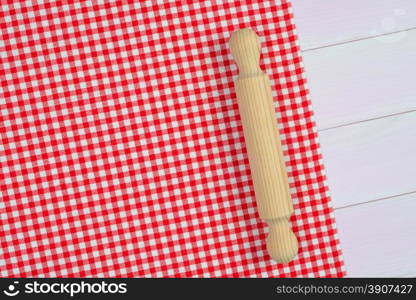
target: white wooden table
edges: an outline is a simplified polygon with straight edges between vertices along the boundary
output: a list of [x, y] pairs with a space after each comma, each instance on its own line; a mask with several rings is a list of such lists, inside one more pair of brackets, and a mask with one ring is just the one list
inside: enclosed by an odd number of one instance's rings
[[395, 277], [416, 276], [416, 0], [292, 0], [293, 9], [317, 124], [324, 161], [347, 271], [348, 277], [369, 276], [391, 276]]

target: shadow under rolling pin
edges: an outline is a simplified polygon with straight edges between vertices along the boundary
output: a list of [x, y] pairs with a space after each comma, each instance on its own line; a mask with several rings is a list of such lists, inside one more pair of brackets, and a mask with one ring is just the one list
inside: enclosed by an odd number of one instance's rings
[[259, 66], [260, 54], [260, 45], [258, 37], [254, 31], [248, 28], [234, 32], [229, 43], [232, 54], [239, 68], [239, 76], [235, 82], [235, 86], [240, 114], [243, 125], [244, 134], [258, 209], [260, 217], [269, 225], [269, 234], [267, 238], [267, 249], [271, 257], [277, 262], [286, 263], [290, 261], [296, 256], [298, 249], [298, 242], [289, 224], [289, 218], [293, 212], [293, 208], [277, 124], [269, 79]]

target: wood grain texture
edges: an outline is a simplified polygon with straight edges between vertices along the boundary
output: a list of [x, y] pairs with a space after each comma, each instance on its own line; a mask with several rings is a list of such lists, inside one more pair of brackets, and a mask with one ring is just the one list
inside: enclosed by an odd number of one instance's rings
[[304, 53], [304, 63], [306, 71], [318, 129], [324, 129], [351, 123], [408, 111], [416, 110], [415, 80], [413, 75], [416, 64], [416, 29], [405, 33], [393, 34], [388, 37], [367, 39], [362, 41], [324, 48]]
[[415, 16], [416, 8], [416, 1], [412, 0], [368, 0], [364, 1], [358, 0], [333, 0], [329, 1], [321, 0], [292, 0], [292, 4], [299, 37], [302, 50], [307, 50], [376, 36], [385, 35], [394, 32], [402, 31], [416, 27], [416, 20]]
[[289, 225], [289, 217], [293, 214], [293, 209], [285, 166], [273, 103], [271, 88], [266, 74], [262, 72], [259, 66], [260, 52], [260, 45], [257, 35], [250, 29], [243, 29], [233, 33], [230, 42], [230, 47], [232, 54], [238, 65], [240, 73], [235, 83], [235, 87], [238, 100], [238, 104], [244, 132], [245, 140], [258, 209], [260, 217], [269, 224], [269, 235], [267, 241], [267, 249], [272, 258], [278, 262], [286, 263], [293, 259], [298, 249], [298, 243]]
[[413, 214], [416, 210], [416, 193], [341, 209], [335, 211], [335, 215], [348, 276], [353, 277], [416, 277], [416, 219]]
[[322, 151], [330, 189], [335, 207], [341, 207], [416, 191], [416, 112], [412, 112], [338, 128], [321, 132], [320, 137]]

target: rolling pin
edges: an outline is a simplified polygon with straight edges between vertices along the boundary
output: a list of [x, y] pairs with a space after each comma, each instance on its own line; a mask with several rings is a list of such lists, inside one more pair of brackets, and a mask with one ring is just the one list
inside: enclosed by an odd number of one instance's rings
[[260, 218], [269, 225], [269, 233], [266, 243], [268, 252], [273, 259], [280, 263], [286, 263], [290, 261], [296, 256], [298, 249], [298, 242], [289, 224], [289, 217], [293, 214], [293, 209], [285, 166], [275, 113], [269, 79], [259, 66], [260, 56], [260, 45], [258, 37], [253, 30], [246, 28], [233, 33], [229, 43], [230, 49], [239, 69], [239, 75], [235, 83], [235, 87], [242, 124], [254, 188], [256, 201]]

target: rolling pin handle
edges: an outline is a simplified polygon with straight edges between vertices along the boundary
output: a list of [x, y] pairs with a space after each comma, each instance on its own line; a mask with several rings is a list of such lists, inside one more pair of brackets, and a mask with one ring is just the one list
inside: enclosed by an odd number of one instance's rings
[[298, 251], [298, 242], [296, 237], [291, 229], [288, 218], [281, 218], [279, 219], [275, 219], [270, 221], [266, 220], [269, 226], [269, 234], [266, 243], [268, 252], [271, 257], [276, 261], [282, 263], [287, 263], [291, 261], [296, 255]]
[[232, 55], [238, 66], [240, 74], [240, 77], [257, 74], [259, 73], [263, 73], [259, 66], [260, 56], [260, 45], [259, 38], [253, 30], [247, 28], [234, 32], [230, 40], [230, 48]]

